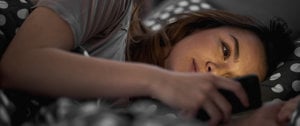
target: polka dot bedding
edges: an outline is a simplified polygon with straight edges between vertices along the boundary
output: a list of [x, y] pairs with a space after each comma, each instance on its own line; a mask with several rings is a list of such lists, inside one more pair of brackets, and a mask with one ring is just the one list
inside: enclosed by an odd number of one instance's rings
[[33, 4], [30, 1], [26, 0], [0, 0], [0, 41], [1, 39], [0, 46], [0, 55], [2, 55], [2, 54], [8, 45], [10, 40], [12, 39], [25, 19], [32, 10], [32, 8], [31, 8]]
[[[157, 102], [150, 100], [142, 99], [132, 103], [126, 106], [119, 107], [113, 106], [107, 102], [99, 100], [95, 101], [76, 101], [72, 99], [66, 98], [59, 98], [53, 103], [47, 106], [41, 107], [39, 112], [32, 118], [22, 123], [17, 125], [28, 126], [94, 126], [203, 126], [207, 124], [198, 120], [183, 120], [179, 118], [175, 111]], [[16, 109], [14, 105], [6, 95], [4, 92], [0, 91], [0, 126], [15, 126], [15, 124], [11, 122], [11, 115]], [[30, 100], [31, 103], [40, 104], [34, 100]], [[27, 111], [27, 114], [32, 114], [31, 112]]]
[[286, 61], [282, 61], [282, 62], [278, 64], [277, 69], [273, 72], [271, 76], [266, 79], [262, 84], [262, 96], [264, 101], [274, 100], [275, 99], [286, 100], [299, 94], [300, 90], [300, 41], [296, 41], [295, 43], [296, 47], [293, 52], [294, 53], [290, 55]]
[[145, 18], [144, 22], [145, 26], [149, 27], [151, 30], [156, 31], [160, 29], [165, 25], [172, 22], [176, 21], [179, 14], [191, 12], [204, 10], [213, 9], [212, 6], [203, 0], [167, 0], [163, 3], [156, 9], [147, 17]]

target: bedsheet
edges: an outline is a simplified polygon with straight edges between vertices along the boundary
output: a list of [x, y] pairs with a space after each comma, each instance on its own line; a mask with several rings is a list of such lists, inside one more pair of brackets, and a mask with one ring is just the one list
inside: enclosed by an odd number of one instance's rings
[[[207, 123], [196, 119], [186, 120], [180, 118], [176, 110], [170, 108], [156, 101], [148, 99], [140, 99], [125, 105], [114, 105], [112, 101], [100, 99], [94, 100], [76, 100], [64, 97], [53, 99], [42, 100], [36, 97], [28, 96], [23, 93], [6, 91], [0, 90], [0, 125], [3, 126], [75, 126], [206, 126]], [[300, 105], [298, 105], [298, 110], [294, 112], [293, 117], [290, 123], [290, 126], [298, 126], [299, 124], [300, 115], [298, 112], [300, 109]], [[10, 99], [12, 98], [23, 98], [21, 99]]]
[[[0, 126], [50, 126], [54, 125], [59, 126], [126, 126], [170, 126], [168, 125], [177, 126], [204, 126], [207, 124], [198, 120], [184, 120], [180, 118], [175, 110], [152, 100], [146, 99], [136, 100], [136, 101], [126, 105], [114, 105], [112, 101], [100, 99], [92, 100], [76, 100], [63, 97], [53, 100], [43, 100], [18, 92], [13, 92], [0, 90]], [[10, 99], [12, 98], [18, 99], [19, 100]]]

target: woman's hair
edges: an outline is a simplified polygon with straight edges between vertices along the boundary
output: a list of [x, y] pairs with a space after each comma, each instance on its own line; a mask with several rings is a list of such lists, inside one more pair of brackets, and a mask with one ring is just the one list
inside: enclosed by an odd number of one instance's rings
[[279, 62], [284, 60], [290, 54], [294, 47], [294, 46], [290, 38], [291, 33], [288, 29], [287, 24], [282, 20], [278, 18], [271, 19], [268, 25], [262, 23], [249, 17], [218, 10], [209, 10], [211, 11], [195, 12], [186, 14], [179, 16], [182, 17], [175, 22], [167, 25], [160, 30], [156, 32], [152, 32], [144, 27], [140, 22], [136, 17], [133, 17], [133, 21], [130, 30], [130, 35], [129, 40], [127, 44], [127, 54], [126, 52], [127, 61], [141, 62], [146, 63], [157, 65], [163, 67], [165, 60], [169, 54], [173, 46], [178, 42], [187, 36], [198, 30], [202, 30], [220, 27], [223, 26], [229, 26], [244, 29], [252, 32], [256, 34], [261, 40], [264, 46], [265, 51], [267, 59], [266, 58], [269, 75], [276, 67]]

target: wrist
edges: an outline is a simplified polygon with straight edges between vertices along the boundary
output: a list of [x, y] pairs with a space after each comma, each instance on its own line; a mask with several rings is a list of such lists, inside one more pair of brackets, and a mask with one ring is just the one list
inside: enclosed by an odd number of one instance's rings
[[169, 83], [168, 81], [172, 80], [170, 74], [171, 76], [170, 71], [163, 69], [159, 69], [159, 71], [153, 75], [152, 79], [151, 80], [149, 84], [148, 82], [149, 95], [151, 98], [158, 99], [160, 96], [160, 92], [163, 91], [164, 91], [164, 87]]
[[161, 84], [163, 84], [163, 80], [162, 75], [163, 77], [162, 73], [163, 74], [161, 71], [157, 71], [159, 72], [154, 73], [152, 77], [149, 77], [150, 80], [148, 81], [147, 86], [149, 90], [148, 89], [149, 97], [156, 99], [157, 99], [157, 95], [158, 89], [159, 89]]

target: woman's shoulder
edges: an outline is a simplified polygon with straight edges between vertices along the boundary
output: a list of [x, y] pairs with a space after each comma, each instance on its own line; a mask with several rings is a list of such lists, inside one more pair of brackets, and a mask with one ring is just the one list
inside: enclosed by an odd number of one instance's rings
[[49, 8], [55, 12], [59, 16], [70, 26], [74, 34], [75, 46], [76, 47], [85, 42], [89, 40], [94, 36], [100, 33], [103, 35], [109, 34], [122, 20], [126, 14], [130, 9], [132, 4], [131, 0], [123, 0], [119, 1], [115, 0], [38, 0], [36, 7], [45, 7]]

